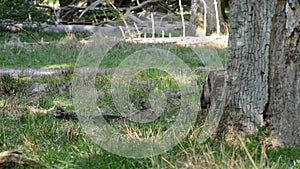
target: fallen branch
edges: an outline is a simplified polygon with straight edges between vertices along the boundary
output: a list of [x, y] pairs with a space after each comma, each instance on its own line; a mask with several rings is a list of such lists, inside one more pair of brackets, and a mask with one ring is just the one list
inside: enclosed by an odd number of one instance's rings
[[87, 9], [83, 9], [85, 10], [80, 14], [79, 19], [89, 10], [91, 10], [95, 9], [98, 5], [102, 3], [103, 0], [98, 0], [94, 2], [89, 6], [85, 8]]
[[71, 73], [75, 70], [72, 68], [65, 68], [47, 69], [39, 69], [27, 68], [23, 69], [17, 68], [0, 68], [0, 76], [3, 75], [17, 75], [26, 74], [36, 76], [49, 75], [60, 74], [67, 73]]
[[160, 1], [158, 0], [149, 0], [147, 1], [146, 1], [142, 3], [137, 6], [132, 7], [127, 9], [125, 14], [132, 20], [137, 23], [140, 24], [144, 24], [144, 21], [140, 19], [131, 13], [131, 11], [133, 11], [141, 8], [149, 4], [157, 3]]
[[[69, 6], [60, 7], [61, 10], [73, 9], [80, 10], [84, 10], [88, 7], [77, 6], [71, 5], [67, 5]], [[59, 9], [60, 8], [56, 8], [52, 6], [46, 5], [37, 4], [36, 7], [45, 8], [50, 9], [54, 11]]]
[[5, 28], [4, 29], [13, 31], [20, 30], [25, 28], [30, 29], [37, 29], [48, 32], [60, 32], [79, 33], [93, 33], [97, 32], [110, 33], [115, 33], [119, 31], [118, 28], [107, 24], [99, 25], [100, 26], [86, 25], [55, 25], [27, 23], [19, 24], [8, 24], [2, 23], [0, 26], [1, 27]]
[[[67, 110], [61, 107], [57, 107], [55, 113], [54, 111], [54, 115], [56, 118], [65, 119], [78, 119], [79, 117], [78, 113], [70, 111]], [[104, 119], [105, 121], [109, 121], [115, 119], [125, 119], [125, 117], [117, 115], [109, 114], [100, 114], [98, 115], [92, 116], [91, 119], [95, 120], [99, 120]]]

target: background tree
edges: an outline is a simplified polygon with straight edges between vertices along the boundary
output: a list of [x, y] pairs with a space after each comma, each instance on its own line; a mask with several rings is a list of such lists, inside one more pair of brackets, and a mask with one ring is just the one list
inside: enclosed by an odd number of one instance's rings
[[280, 0], [268, 1], [262, 0], [254, 1], [234, 0], [231, 7], [230, 16], [229, 49], [227, 64], [227, 71], [228, 75], [227, 82], [227, 99], [225, 113], [231, 117], [227, 119], [227, 124], [232, 124], [228, 119], [238, 119], [235, 124], [236, 128], [248, 131], [252, 131], [262, 127], [270, 130], [272, 136], [281, 143], [292, 144], [300, 144], [300, 45], [299, 41], [300, 33], [300, 8], [298, 0], [292, 0], [286, 1]]
[[201, 33], [198, 31], [204, 30], [205, 34], [208, 35], [221, 33], [222, 34], [226, 34], [227, 32], [227, 24], [226, 20], [228, 19], [225, 13], [225, 8], [229, 8], [229, 1], [227, 0], [192, 0], [191, 3], [191, 15], [190, 20], [192, 24], [196, 27], [196, 30], [198, 37]]

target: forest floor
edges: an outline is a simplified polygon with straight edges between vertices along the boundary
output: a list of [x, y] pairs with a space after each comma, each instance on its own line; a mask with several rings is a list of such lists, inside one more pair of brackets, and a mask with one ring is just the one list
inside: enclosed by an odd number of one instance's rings
[[[106, 141], [95, 140], [88, 131], [85, 123], [77, 119], [59, 119], [55, 117], [56, 110], [60, 107], [70, 111], [77, 111], [74, 101], [74, 92], [78, 92], [76, 88], [66, 86], [75, 79], [72, 71], [84, 46], [81, 42], [89, 40], [90, 35], [63, 33], [35, 32], [20, 32], [0, 32], [0, 56], [2, 73], [0, 77], [0, 151], [19, 150], [11, 152], [11, 160], [21, 161], [16, 156], [23, 154], [30, 165], [40, 165], [29, 160], [36, 161], [50, 168], [295, 168], [299, 167], [300, 147], [274, 147], [269, 141], [268, 132], [259, 131], [250, 135], [236, 135], [229, 140], [225, 141], [211, 139], [199, 140], [203, 134], [202, 130], [205, 123], [205, 111], [197, 110], [197, 117], [183, 137], [171, 146], [164, 144], [158, 144], [164, 151], [160, 152], [155, 149], [146, 149], [142, 146], [137, 150], [138, 144], [131, 144], [144, 140], [150, 140], [161, 134], [170, 132], [169, 128], [180, 127], [177, 122], [178, 117], [182, 117], [181, 113], [182, 105], [186, 104], [181, 100], [186, 98], [181, 91], [182, 85], [196, 82], [200, 87], [208, 74], [198, 67], [205, 67], [204, 60], [195, 53], [192, 46], [168, 44], [139, 44], [122, 42], [112, 48], [102, 60], [99, 66], [99, 71], [95, 76], [93, 85], [97, 96], [94, 102], [102, 113], [110, 113], [114, 115], [123, 115], [122, 109], [129, 108], [120, 103], [119, 105], [114, 102], [119, 99], [113, 95], [114, 90], [124, 88], [128, 89], [129, 100], [133, 109], [142, 110], [161, 106], [165, 109], [154, 109], [163, 112], [159, 117], [147, 119], [147, 122], [139, 123], [128, 120], [113, 120], [108, 123], [115, 129], [110, 137], [105, 137]], [[194, 73], [190, 78], [184, 78], [183, 74], [169, 74], [156, 68], [138, 71], [126, 87], [118, 83], [121, 77], [116, 76], [112, 70], [116, 68], [129, 56], [136, 52], [148, 48], [157, 48], [173, 53], [185, 63]], [[223, 39], [216, 38], [222, 42], [217, 45], [207, 44], [198, 46], [202, 54], [212, 53], [219, 58], [221, 64], [225, 67], [227, 49]], [[201, 86], [198, 91], [187, 96], [195, 96], [196, 100], [187, 100], [190, 106], [197, 107], [201, 91]], [[132, 141], [129, 147], [113, 138], [119, 134]], [[36, 39], [41, 39], [45, 42], [56, 42], [43, 45], [28, 45], [28, 43], [37, 43]], [[4, 164], [1, 157], [10, 154], [7, 152], [0, 155], [0, 169]], [[81, 101], [88, 104], [90, 97], [87, 103], [83, 97]], [[162, 137], [159, 141], [163, 142], [166, 137]], [[180, 131], [174, 135], [180, 137]], [[59, 73], [54, 71], [67, 70]], [[10, 76], [4, 72], [9, 72]]]

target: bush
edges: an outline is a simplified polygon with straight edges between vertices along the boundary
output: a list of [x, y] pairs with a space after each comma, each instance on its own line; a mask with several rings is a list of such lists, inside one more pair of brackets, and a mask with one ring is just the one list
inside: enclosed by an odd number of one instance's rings
[[47, 18], [46, 12], [41, 10], [37, 9], [33, 3], [29, 3], [29, 1], [19, 0], [1, 0], [0, 3], [0, 11], [2, 11], [0, 14], [0, 19], [10, 19], [16, 21], [22, 21], [22, 22], [26, 21], [30, 21], [29, 19], [29, 15], [31, 16], [31, 20], [34, 21], [44, 22], [48, 19]]

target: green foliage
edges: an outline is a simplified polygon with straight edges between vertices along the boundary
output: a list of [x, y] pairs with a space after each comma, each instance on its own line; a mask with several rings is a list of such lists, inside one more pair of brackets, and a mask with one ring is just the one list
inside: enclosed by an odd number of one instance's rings
[[4, 0], [0, 1], [0, 12], [1, 10], [0, 17], [2, 19], [10, 19], [16, 21], [30, 21], [29, 18], [29, 14], [31, 18], [31, 21], [35, 21], [44, 22], [46, 21], [48, 17], [45, 12], [46, 11], [39, 10], [32, 4], [29, 3], [24, 0]]

